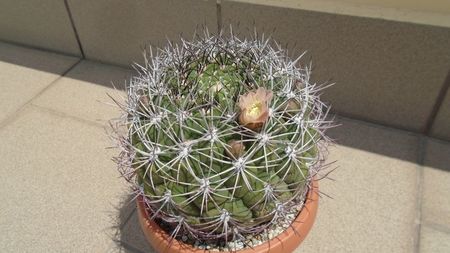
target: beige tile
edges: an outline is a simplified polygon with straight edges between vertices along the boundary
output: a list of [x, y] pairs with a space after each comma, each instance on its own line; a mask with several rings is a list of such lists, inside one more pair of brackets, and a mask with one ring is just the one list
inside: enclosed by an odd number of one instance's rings
[[113, 106], [113, 102], [108, 96], [108, 94], [121, 101], [125, 94], [123, 90], [124, 85], [132, 75], [132, 71], [130, 70], [88, 61], [83, 61], [58, 81], [49, 89], [44, 93], [33, 101], [33, 104], [68, 114], [77, 117], [97, 122], [102, 124], [111, 119], [120, 116], [120, 111], [117, 106]]
[[432, 228], [430, 227], [426, 227], [422, 226], [421, 235], [420, 249], [420, 253], [448, 253], [450, 250], [450, 233], [443, 232]]
[[[333, 198], [322, 197], [320, 201], [318, 214], [315, 225], [305, 241], [296, 252], [412, 252], [414, 245], [416, 202], [417, 195], [416, 182], [417, 165], [409, 160], [414, 160], [418, 138], [401, 132], [382, 128], [377, 128], [349, 120], [341, 119], [342, 126], [330, 132], [331, 136], [337, 139], [337, 143], [342, 143], [330, 149], [329, 161], [337, 161], [336, 165], [340, 166], [330, 176], [334, 181], [325, 179], [320, 182], [320, 190]], [[381, 153], [380, 146], [385, 146], [390, 156]]]
[[12, 123], [0, 129], [0, 153], [2, 164], [0, 171], [3, 176], [0, 186], [0, 235], [0, 249], [7, 252], [105, 252], [112, 247], [111, 231], [114, 218], [118, 215], [117, 206], [123, 193], [127, 190], [110, 158], [117, 153], [104, 147], [112, 146], [103, 129], [68, 118], [58, 116], [30, 107]]
[[146, 0], [139, 0], [123, 1], [119, 0], [75, 1], [70, 0], [69, 3], [85, 54], [88, 59], [93, 59], [127, 66], [134, 62], [143, 62], [142, 49], [144, 45], [149, 44], [156, 46], [165, 46], [167, 39], [176, 40], [182, 35], [191, 38], [195, 29], [205, 25], [212, 31], [217, 31], [216, 10], [216, 0], [174, 0], [168, 1]]
[[[352, 212], [349, 210], [344, 211], [340, 205], [326, 205], [322, 201], [316, 223], [308, 236], [305, 240], [295, 252], [298, 253], [319, 252], [327, 253], [370, 252], [376, 253], [381, 252], [401, 252], [408, 253], [413, 252], [413, 225], [399, 222], [395, 222], [380, 218]], [[331, 208], [339, 208], [332, 210], [328, 210]], [[351, 205], [350, 202], [345, 204]]]
[[[437, 137], [445, 140], [450, 141], [450, 88], [447, 92], [442, 104], [439, 109], [431, 129], [431, 136]], [[450, 82], [450, 74], [449, 72], [448, 82]]]
[[3, 40], [22, 44], [66, 53], [77, 56], [81, 55], [71, 23], [64, 2], [59, 0], [41, 0], [38, 2], [28, 1], [4, 0], [0, 2], [0, 40]]
[[[329, 161], [337, 161], [338, 169], [329, 176], [336, 181], [324, 180], [320, 182], [320, 190], [334, 199], [325, 197], [321, 199], [319, 211], [315, 226], [306, 240], [296, 252], [411, 252], [414, 245], [413, 241], [415, 232], [414, 220], [416, 212], [416, 177], [417, 165], [412, 161], [416, 159], [417, 149], [417, 137], [402, 132], [373, 127], [350, 120], [340, 119], [343, 126], [330, 131], [330, 135], [342, 144], [330, 149]], [[136, 217], [129, 219], [130, 230], [139, 230]], [[143, 245], [142, 238], [138, 237], [129, 245]], [[389, 153], [389, 156], [382, 154], [383, 151]]]
[[449, 195], [450, 191], [450, 143], [447, 143], [438, 141], [428, 140], [426, 146], [425, 164], [424, 173], [423, 199], [422, 202], [422, 220], [426, 222], [430, 222], [444, 225], [450, 229], [450, 199]]
[[13, 114], [22, 106], [55, 80], [62, 74], [75, 64], [78, 60], [77, 58], [65, 56], [53, 53], [49, 53], [8, 44], [0, 42], [0, 123]]
[[313, 79], [320, 83], [330, 79], [337, 84], [324, 93], [323, 99], [331, 103], [336, 112], [350, 116], [417, 131], [423, 128], [434, 104], [435, 100], [450, 67], [450, 28], [437, 27], [374, 19], [301, 10], [226, 1], [222, 1], [222, 14], [224, 27], [234, 23], [234, 31], [243, 35], [248, 34], [249, 29], [252, 33], [255, 26], [260, 33], [273, 34], [274, 38], [297, 54], [306, 50], [308, 54], [304, 62], [308, 64], [311, 56], [313, 63]]

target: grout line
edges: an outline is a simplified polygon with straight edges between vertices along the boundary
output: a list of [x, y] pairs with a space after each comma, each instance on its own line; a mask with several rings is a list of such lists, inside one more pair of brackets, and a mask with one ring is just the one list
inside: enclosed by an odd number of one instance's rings
[[59, 51], [47, 48], [45, 48], [33, 45], [25, 44], [20, 42], [12, 41], [5, 39], [1, 38], [0, 41], [0, 43], [3, 43], [18, 47], [21, 47], [29, 49], [36, 50], [48, 53], [61, 55], [69, 57], [73, 57], [80, 58], [80, 55], [78, 54], [72, 54], [68, 52], [63, 51]]
[[417, 167], [416, 185], [417, 189], [416, 204], [416, 212], [414, 224], [415, 231], [414, 238], [414, 253], [420, 253], [420, 241], [422, 225], [422, 210], [423, 196], [424, 174], [424, 164], [426, 152], [427, 142], [427, 137], [423, 135], [419, 136], [418, 144], [417, 163]]
[[217, 0], [216, 3], [216, 13], [218, 30], [218, 34], [221, 34], [222, 28], [222, 13], [221, 4], [221, 0]]
[[449, 70], [442, 86], [439, 92], [431, 111], [426, 123], [422, 131], [425, 135], [429, 135], [434, 122], [436, 118], [440, 108], [441, 108], [446, 95], [450, 88], [450, 70]]
[[441, 139], [434, 137], [427, 136], [428, 139], [435, 142], [445, 145], [450, 145], [450, 140]]
[[[415, 136], [421, 136], [421, 132], [416, 132], [413, 130], [398, 126], [385, 125], [385, 123], [370, 119], [357, 116], [334, 111], [329, 113], [331, 115], [335, 115], [339, 118], [341, 118], [352, 121], [369, 126], [378, 128], [386, 130], [391, 130]], [[59, 52], [35, 47], [14, 42], [11, 42], [0, 40], [2, 42], [17, 46], [52, 53], [74, 57], [71, 55]], [[108, 62], [103, 61], [95, 59], [83, 59], [97, 64], [107, 65], [119, 68], [126, 70], [130, 70], [134, 71], [134, 69], [129, 66]], [[434, 137], [429, 136], [427, 137], [433, 140], [445, 144], [450, 144], [450, 140], [441, 139]], [[446, 84], [450, 87], [450, 70], [447, 77]], [[0, 128], [4, 127], [3, 126], [3, 120], [0, 124]], [[450, 90], [450, 88], [446, 86], [446, 88]], [[216, 0], [219, 2], [222, 0]]]
[[403, 134], [405, 134], [413, 136], [418, 137], [422, 136], [422, 134], [415, 132], [411, 130], [400, 128], [393, 126], [386, 125], [378, 123], [371, 121], [367, 121], [363, 119], [351, 117], [352, 116], [344, 115], [343, 115], [339, 113], [333, 112], [328, 115], [333, 116], [335, 116], [337, 120], [338, 119], [342, 119], [354, 122], [360, 124], [380, 129], [390, 131], [394, 131]]
[[111, 66], [113, 67], [120, 68], [126, 70], [130, 70], [134, 72], [136, 72], [136, 69], [134, 68], [134, 64], [126, 65], [124, 65], [117, 63], [105, 61], [100, 60], [96, 59], [88, 58], [86, 58], [83, 60], [98, 64]]
[[363, 122], [372, 124], [382, 126], [389, 128], [394, 128], [398, 130], [414, 133], [414, 134], [419, 135], [421, 134], [420, 129], [409, 128], [405, 126], [393, 125], [388, 125], [391, 123], [384, 122], [380, 120], [375, 119], [371, 119], [364, 116], [357, 115], [350, 113], [340, 112], [333, 109], [331, 109], [330, 113], [333, 114], [338, 115], [342, 117], [360, 121]]
[[[42, 48], [30, 45], [20, 43], [13, 41], [11, 41], [0, 39], [0, 43], [4, 43], [10, 45], [18, 47], [26, 48], [27, 49], [36, 50], [48, 53], [61, 55], [64, 56], [80, 58], [80, 55], [76, 55], [70, 54], [66, 52], [55, 51], [50, 49]], [[104, 61], [97, 59], [85, 58], [81, 58], [82, 59], [91, 62], [116, 67], [128, 70], [136, 70], [131, 66], [133, 65], [126, 65], [112, 62]]]
[[38, 97], [46, 91], [56, 83], [80, 63], [83, 59], [78, 59], [78, 61], [76, 62], [65, 71], [58, 77], [54, 80], [52, 81], [34, 96], [28, 100], [23, 104], [14, 112], [12, 113], [3, 120], [0, 123], [0, 129], [12, 122], [17, 118], [19, 117], [21, 113], [27, 106], [31, 104], [34, 99]]
[[360, 124], [376, 128], [385, 130], [398, 132], [403, 134], [407, 134], [413, 136], [419, 137], [423, 136], [429, 139], [440, 143], [446, 145], [450, 145], [450, 140], [442, 139], [436, 137], [425, 135], [419, 132], [414, 131], [410, 129], [402, 128], [397, 126], [387, 125], [381, 122], [373, 121], [369, 119], [363, 119], [359, 117], [350, 115], [344, 113], [344, 114], [337, 112], [330, 112], [329, 115], [331, 116], [335, 116], [337, 120], [338, 119], [340, 118]]
[[64, 0], [64, 3], [70, 20], [73, 31], [75, 35], [76, 40], [83, 59], [86, 58], [85, 55], [78, 32], [76, 28], [72, 14], [68, 3], [68, 0]]
[[124, 69], [135, 71], [135, 67], [134, 69], [135, 64], [134, 63], [128, 64], [124, 64], [112, 62], [106, 61], [101, 60], [93, 58], [85, 58], [85, 60], [91, 62], [100, 64], [107, 65]]
[[422, 223], [422, 226], [425, 227], [432, 228], [430, 229], [436, 230], [443, 233], [448, 234], [450, 235], [450, 227], [449, 227], [445, 225], [432, 222], [426, 221]]
[[104, 124], [99, 123], [95, 121], [90, 120], [77, 117], [60, 111], [45, 107], [31, 103], [30, 106], [35, 107], [35, 108], [46, 112], [60, 117], [69, 118], [77, 121], [83, 123], [85, 123], [92, 126], [99, 127], [104, 129], [106, 125]]

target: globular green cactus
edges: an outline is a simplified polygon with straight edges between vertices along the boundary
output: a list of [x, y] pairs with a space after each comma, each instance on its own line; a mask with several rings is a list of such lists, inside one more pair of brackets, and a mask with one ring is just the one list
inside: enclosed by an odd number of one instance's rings
[[183, 40], [180, 45], [171, 45], [148, 56], [145, 66], [138, 66], [139, 76], [133, 78], [128, 87], [128, 100], [124, 108], [124, 120], [129, 132], [120, 139], [122, 151], [117, 160], [123, 175], [135, 185], [136, 192], [143, 196], [150, 214], [165, 226], [172, 228], [172, 236], [201, 242], [238, 240], [246, 235], [259, 233], [276, 225], [295, 207], [302, 207], [313, 179], [321, 168], [327, 139], [323, 133], [329, 124], [325, 119], [328, 108], [319, 100], [318, 92], [324, 87], [310, 83], [310, 68], [288, 58], [285, 51], [271, 46], [270, 40], [264, 39], [240, 40], [232, 35], [222, 37], [206, 34], [191, 42]]

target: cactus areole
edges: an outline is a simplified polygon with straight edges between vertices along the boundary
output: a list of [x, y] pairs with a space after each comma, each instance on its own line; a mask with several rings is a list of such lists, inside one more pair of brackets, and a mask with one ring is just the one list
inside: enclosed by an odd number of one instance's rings
[[251, 239], [268, 232], [286, 222], [290, 215], [295, 218], [304, 205], [306, 197], [312, 186], [312, 181], [324, 166], [327, 139], [323, 131], [331, 125], [325, 119], [328, 109], [320, 100], [318, 92], [325, 87], [310, 82], [310, 66], [299, 64], [299, 60], [290, 60], [285, 51], [272, 45], [272, 41], [264, 38], [247, 40], [241, 40], [232, 35], [218, 36], [206, 33], [193, 40], [146, 53], [145, 65], [137, 65], [139, 74], [131, 79], [127, 87], [128, 99], [122, 106], [124, 113], [121, 121], [126, 127], [127, 133], [118, 136], [121, 152], [116, 159], [120, 171], [143, 201], [150, 218], [167, 231], [171, 238], [193, 245], [210, 245], [225, 250], [230, 244], [239, 242], [241, 248], [252, 247]]

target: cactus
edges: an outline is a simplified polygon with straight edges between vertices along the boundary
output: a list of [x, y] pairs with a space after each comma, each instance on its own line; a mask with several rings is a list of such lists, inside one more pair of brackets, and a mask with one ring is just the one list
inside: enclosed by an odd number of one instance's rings
[[310, 83], [310, 66], [298, 66], [299, 58], [291, 61], [284, 50], [272, 47], [270, 39], [241, 40], [234, 36], [210, 35], [206, 33], [193, 41], [182, 40], [180, 45], [169, 44], [166, 48], [147, 52], [145, 66], [136, 65], [139, 75], [131, 79], [127, 88], [128, 100], [122, 107], [125, 111], [123, 121], [128, 132], [119, 138], [122, 151], [117, 159], [122, 175], [133, 184], [137, 194], [143, 196], [150, 214], [171, 231], [173, 237], [203, 242], [239, 240], [247, 235], [260, 233], [279, 223], [293, 207], [301, 208], [310, 189], [311, 181], [323, 166], [327, 140], [324, 131], [330, 124], [326, 119], [327, 107], [319, 99], [319, 92], [323, 86]]

